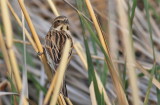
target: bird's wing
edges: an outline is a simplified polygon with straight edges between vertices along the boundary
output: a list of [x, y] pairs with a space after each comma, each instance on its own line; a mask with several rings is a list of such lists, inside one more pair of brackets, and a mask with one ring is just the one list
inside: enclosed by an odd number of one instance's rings
[[59, 52], [56, 44], [55, 43], [56, 41], [55, 32], [50, 30], [46, 36], [45, 39], [45, 54], [47, 58], [48, 63], [53, 70], [57, 69], [56, 68], [56, 65], [58, 57], [58, 52]]
[[[53, 68], [55, 71], [58, 66], [60, 62], [62, 53], [63, 53], [64, 45], [66, 41], [67, 38], [71, 40], [71, 44], [72, 42], [72, 40], [70, 35], [69, 35], [64, 31], [57, 31], [53, 30], [55, 31], [49, 31], [45, 38], [45, 48], [46, 56], [48, 56], [47, 58], [48, 62], [52, 69]], [[71, 49], [69, 57], [71, 55], [72, 51], [72, 49]]]

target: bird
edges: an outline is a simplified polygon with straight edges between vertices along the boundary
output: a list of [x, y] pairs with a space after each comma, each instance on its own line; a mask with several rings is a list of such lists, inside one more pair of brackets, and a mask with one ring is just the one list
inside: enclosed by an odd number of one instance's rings
[[[57, 17], [53, 20], [52, 25], [49, 30], [46, 36], [45, 37], [45, 41], [44, 50], [47, 60], [47, 61], [50, 66], [52, 70], [53, 68], [53, 73], [55, 73], [58, 67], [61, 60], [62, 55], [65, 43], [67, 39], [71, 41], [71, 44], [69, 53], [68, 58], [70, 58], [72, 54], [73, 44], [72, 36], [70, 31], [69, 28], [69, 21], [67, 17], [65, 16], [59, 16]], [[63, 95], [67, 97], [68, 96], [66, 87], [66, 83], [65, 80], [64, 80], [61, 92], [62, 92]]]

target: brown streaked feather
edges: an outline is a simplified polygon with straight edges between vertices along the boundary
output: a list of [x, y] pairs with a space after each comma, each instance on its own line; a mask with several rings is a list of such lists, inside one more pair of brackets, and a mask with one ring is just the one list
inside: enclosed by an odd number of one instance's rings
[[[63, 49], [65, 48], [63, 48], [66, 41], [66, 39], [68, 39], [72, 41], [70, 42], [73, 43], [72, 40], [72, 39], [70, 35], [68, 35], [65, 31], [61, 30], [63, 31], [51, 30], [50, 30], [46, 36], [45, 39], [45, 52], [48, 53], [47, 56], [48, 54], [47, 59], [49, 64], [53, 70], [57, 70], [56, 69], [58, 66], [60, 62], [62, 53], [63, 53]], [[71, 48], [70, 53], [69, 57], [70, 57], [72, 52], [72, 48], [73, 44], [72, 45], [71, 43]]]

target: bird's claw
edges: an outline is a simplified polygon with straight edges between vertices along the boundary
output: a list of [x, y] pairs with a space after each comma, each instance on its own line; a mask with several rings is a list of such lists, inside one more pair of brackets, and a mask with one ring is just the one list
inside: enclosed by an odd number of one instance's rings
[[40, 56], [45, 53], [43, 52], [38, 52], [37, 55]]

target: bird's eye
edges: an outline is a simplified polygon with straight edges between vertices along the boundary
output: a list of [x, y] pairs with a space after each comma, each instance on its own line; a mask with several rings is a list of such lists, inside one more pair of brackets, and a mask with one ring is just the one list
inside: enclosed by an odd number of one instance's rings
[[57, 23], [60, 23], [60, 20], [57, 20]]

